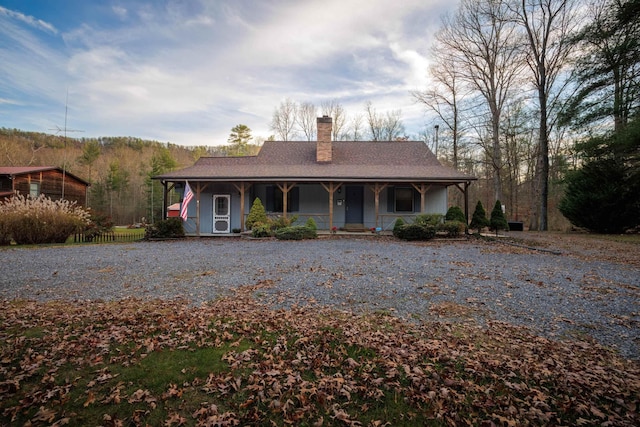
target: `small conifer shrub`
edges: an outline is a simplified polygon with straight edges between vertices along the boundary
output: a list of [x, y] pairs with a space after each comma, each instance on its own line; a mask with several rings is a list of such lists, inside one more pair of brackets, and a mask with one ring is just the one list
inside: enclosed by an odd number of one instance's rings
[[488, 226], [489, 222], [486, 216], [486, 212], [481, 202], [482, 201], [478, 201], [472, 216], [472, 219], [469, 227], [478, 231], [478, 233], [484, 228]]
[[503, 213], [502, 208], [501, 201], [497, 200], [491, 213], [490, 224], [490, 229], [495, 230], [497, 235], [499, 230], [503, 230], [508, 231], [509, 229], [508, 223]]

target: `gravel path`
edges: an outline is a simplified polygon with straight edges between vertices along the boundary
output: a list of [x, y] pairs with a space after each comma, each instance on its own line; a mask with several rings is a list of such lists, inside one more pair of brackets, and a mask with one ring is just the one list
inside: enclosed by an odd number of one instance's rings
[[592, 338], [602, 344], [616, 348], [626, 357], [640, 360], [640, 267], [607, 261], [587, 261], [571, 254], [558, 255], [491, 242], [475, 241], [410, 243], [387, 239], [364, 238], [324, 239], [296, 242], [242, 240], [235, 238], [56, 247], [0, 249], [0, 300], [20, 299], [51, 300], [111, 300], [129, 297], [146, 298], [186, 298], [197, 304], [227, 294], [237, 286], [261, 284], [256, 296], [271, 304], [285, 307], [295, 304], [321, 304], [354, 311], [389, 311], [412, 320], [479, 321], [496, 320], [529, 327], [541, 334], [554, 338]]

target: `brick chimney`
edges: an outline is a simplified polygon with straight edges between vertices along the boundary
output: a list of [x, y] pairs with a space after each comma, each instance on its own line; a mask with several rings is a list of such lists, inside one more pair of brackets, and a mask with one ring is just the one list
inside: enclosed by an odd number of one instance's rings
[[332, 160], [332, 143], [331, 139], [332, 135], [332, 118], [326, 115], [322, 117], [317, 117], [317, 162], [322, 163], [330, 163]]

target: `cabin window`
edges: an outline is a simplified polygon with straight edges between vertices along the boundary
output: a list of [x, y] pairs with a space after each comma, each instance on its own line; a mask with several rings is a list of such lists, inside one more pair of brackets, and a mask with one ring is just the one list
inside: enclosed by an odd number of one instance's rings
[[[283, 194], [279, 187], [275, 185], [269, 185], [266, 189], [266, 199], [265, 210], [269, 212], [283, 212]], [[293, 187], [287, 194], [287, 212], [295, 212], [299, 211], [299, 187]]]
[[404, 188], [400, 187], [395, 189], [395, 212], [414, 212], [414, 205], [413, 207], [414, 199], [413, 188]]
[[37, 198], [40, 194], [40, 184], [38, 183], [30, 183], [30, 196], [33, 198]]

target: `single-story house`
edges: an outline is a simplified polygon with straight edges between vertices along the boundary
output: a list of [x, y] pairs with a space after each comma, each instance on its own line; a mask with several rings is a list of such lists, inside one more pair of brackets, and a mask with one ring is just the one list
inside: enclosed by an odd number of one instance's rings
[[269, 215], [298, 216], [297, 223], [303, 224], [312, 216], [320, 230], [329, 230], [333, 228], [358, 229], [380, 228], [385, 230], [392, 229], [397, 217], [402, 217], [411, 221], [419, 213], [447, 213], [447, 192], [450, 187], [464, 194], [465, 204], [464, 209], [468, 219], [468, 187], [476, 178], [442, 165], [422, 141], [331, 141], [332, 118], [325, 116], [317, 119], [317, 141], [266, 141], [257, 155], [242, 157], [202, 157], [193, 166], [155, 176], [164, 186], [164, 207], [163, 218], [167, 216], [167, 194], [173, 189], [184, 192], [186, 181], [195, 195], [188, 206], [188, 217], [184, 227], [187, 235], [214, 235], [230, 233], [234, 229], [244, 230], [246, 217], [254, 200], [260, 198]]
[[87, 190], [90, 184], [86, 181], [58, 167], [48, 166], [9, 167], [5, 166], [0, 166], [0, 200], [5, 200], [13, 196], [17, 192], [23, 195], [30, 195], [33, 197], [37, 197], [42, 194], [54, 200], [64, 199], [70, 201], [74, 201], [81, 206], [86, 206], [87, 202]]

